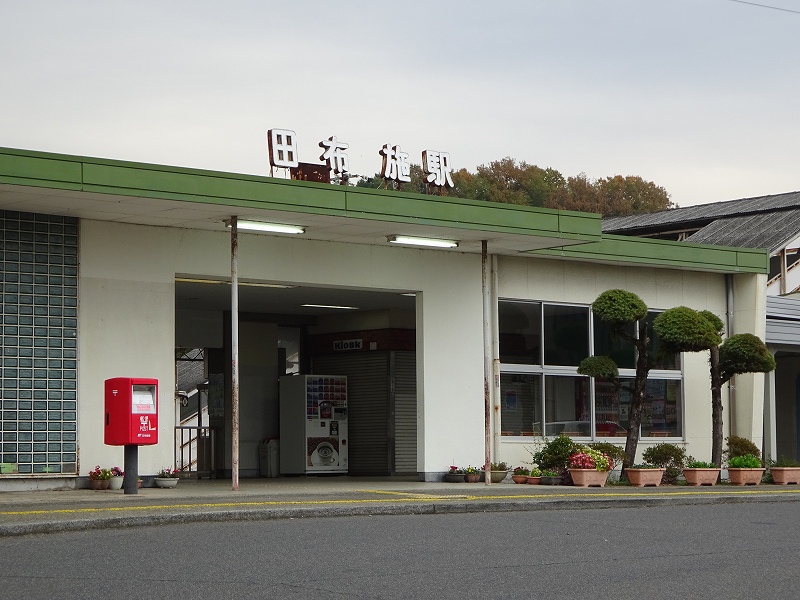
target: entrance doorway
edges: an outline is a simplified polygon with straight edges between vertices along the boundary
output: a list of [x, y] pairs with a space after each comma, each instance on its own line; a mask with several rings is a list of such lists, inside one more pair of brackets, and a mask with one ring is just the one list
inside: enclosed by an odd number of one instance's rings
[[[259, 282], [241, 282], [239, 291], [240, 477], [267, 476], [261, 448], [280, 435], [280, 404], [278, 380], [282, 376], [296, 374], [344, 375], [348, 377], [350, 475], [416, 474], [417, 420], [416, 375], [416, 298], [406, 290], [373, 290], [288, 286]], [[176, 278], [176, 342], [177, 346], [204, 349], [208, 382], [222, 382], [221, 406], [206, 409], [212, 449], [208, 464], [212, 464], [215, 476], [229, 476], [231, 460], [230, 383], [230, 283], [195, 276]], [[333, 343], [361, 339], [361, 346]], [[215, 352], [221, 360], [212, 360]]]

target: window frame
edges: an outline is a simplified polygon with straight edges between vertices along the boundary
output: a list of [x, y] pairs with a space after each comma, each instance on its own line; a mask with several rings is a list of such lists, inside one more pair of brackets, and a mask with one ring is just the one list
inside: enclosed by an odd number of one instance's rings
[[[595, 354], [595, 316], [589, 305], [572, 302], [555, 302], [543, 300], [506, 298], [502, 297], [497, 299], [499, 312], [499, 303], [539, 304], [540, 327], [539, 360], [538, 364], [505, 363], [499, 361], [499, 371], [501, 375], [507, 374], [542, 375], [539, 379], [540, 392], [538, 412], [542, 415], [541, 429], [542, 435], [546, 432], [548, 423], [546, 389], [546, 376], [586, 377], [577, 373], [578, 366], [552, 365], [545, 364], [545, 349], [547, 342], [544, 324], [545, 314], [545, 306], [552, 305], [584, 308], [588, 309], [588, 357]], [[684, 366], [684, 354], [679, 352], [677, 361], [678, 369], [651, 369], [647, 380], [666, 380], [679, 381], [680, 401], [680, 436], [666, 436], [663, 440], [685, 440], [686, 412]], [[623, 439], [604, 435], [598, 435], [597, 429], [596, 379], [590, 376], [588, 383], [590, 410], [590, 436], [574, 436], [582, 441], [607, 441], [611, 439]], [[530, 436], [502, 433], [503, 412], [502, 405], [499, 413], [501, 434], [506, 439], [528, 441]], [[635, 368], [619, 368], [619, 378], [635, 378]], [[648, 314], [663, 312], [663, 309], [648, 309]], [[498, 347], [498, 362], [501, 354]], [[498, 323], [498, 341], [500, 331]]]

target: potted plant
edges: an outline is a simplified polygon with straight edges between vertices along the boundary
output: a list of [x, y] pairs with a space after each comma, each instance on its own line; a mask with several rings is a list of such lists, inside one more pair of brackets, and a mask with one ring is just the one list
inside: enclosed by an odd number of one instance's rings
[[800, 462], [782, 457], [768, 468], [773, 480], [776, 485], [800, 484]]
[[111, 472], [109, 469], [102, 469], [98, 464], [94, 469], [90, 471], [88, 476], [91, 489], [96, 490], [109, 489], [110, 484]]
[[[507, 463], [503, 462], [498, 463], [490, 462], [490, 477], [491, 483], [499, 483], [503, 481], [506, 477], [508, 473], [509, 469]], [[482, 469], [481, 475], [481, 479], [485, 478], [485, 473]]]
[[669, 443], [660, 443], [646, 449], [643, 453], [643, 458], [646, 463], [665, 469], [661, 480], [663, 484], [676, 484], [680, 475], [681, 475], [687, 459], [685, 448]]
[[111, 472], [110, 483], [109, 489], [114, 490], [119, 490], [122, 488], [124, 477], [124, 472], [119, 466], [115, 466], [109, 471]]
[[728, 468], [729, 480], [732, 485], [758, 485], [761, 481], [765, 470], [759, 458], [752, 454], [745, 454], [747, 455], [735, 456], [728, 459]]
[[694, 486], [699, 486], [704, 485], [711, 486], [715, 485], [719, 477], [720, 472], [720, 468], [716, 467], [713, 463], [695, 460], [690, 458], [683, 470], [683, 474], [687, 484]]
[[514, 483], [521, 484], [527, 483], [528, 477], [531, 471], [527, 468], [522, 466], [518, 466], [513, 469], [512, 480]]
[[561, 485], [563, 481], [562, 477], [558, 471], [554, 469], [541, 469], [540, 482], [543, 485]]
[[172, 488], [177, 486], [179, 480], [178, 478], [179, 470], [167, 467], [158, 472], [155, 477], [156, 486], [163, 488]]
[[536, 467], [532, 467], [529, 474], [527, 477], [527, 483], [537, 485], [541, 483], [542, 475], [542, 471]]
[[470, 465], [464, 469], [465, 482], [470, 483], [474, 483], [479, 481], [480, 477], [480, 470], [476, 467]]
[[635, 487], [644, 487], [648, 486], [657, 487], [661, 484], [662, 478], [666, 470], [664, 467], [660, 467], [647, 463], [640, 463], [632, 466], [625, 471], [631, 485]]
[[445, 473], [444, 480], [447, 482], [455, 483], [464, 482], [465, 480], [464, 470], [454, 465], [450, 465], [448, 473]]
[[586, 447], [581, 447], [579, 451], [571, 455], [569, 459], [569, 473], [575, 486], [584, 487], [604, 487], [610, 470], [612, 466], [612, 462], [610, 458], [602, 452]]
[[[542, 484], [555, 485], [559, 484], [569, 477], [568, 467], [569, 457], [577, 451], [579, 447], [569, 436], [559, 435], [538, 446], [537, 450], [533, 451], [527, 447], [526, 449], [531, 455], [533, 464], [537, 465], [542, 471]], [[551, 476], [545, 475], [545, 471], [551, 471], [555, 473]], [[558, 481], [547, 479], [549, 477], [556, 477], [560, 478]]]

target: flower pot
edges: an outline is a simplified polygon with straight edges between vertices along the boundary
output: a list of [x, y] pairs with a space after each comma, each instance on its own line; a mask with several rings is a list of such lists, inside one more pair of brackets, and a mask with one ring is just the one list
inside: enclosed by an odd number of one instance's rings
[[122, 489], [124, 477], [122, 476], [112, 476], [110, 480], [110, 484], [109, 489], [114, 490], [118, 490]]
[[765, 468], [734, 468], [728, 467], [729, 480], [731, 484], [740, 486], [747, 485], [758, 485], [761, 481]]
[[90, 489], [95, 490], [99, 490], [103, 489], [102, 484], [103, 486], [104, 480], [94, 479], [89, 479], [89, 485]]
[[656, 468], [652, 469], [642, 468], [628, 468], [625, 471], [632, 486], [637, 487], [643, 487], [650, 486], [657, 487], [660, 485], [665, 468]]
[[177, 478], [162, 478], [156, 477], [155, 480], [157, 487], [164, 488], [173, 488], [177, 486], [179, 479]]
[[528, 484], [537, 485], [542, 483], [542, 477], [540, 476], [527, 476], [526, 479]]
[[465, 482], [470, 483], [475, 483], [479, 481], [480, 479], [480, 474], [478, 473], [468, 473], [464, 475], [465, 479]]
[[683, 468], [683, 474], [687, 484], [693, 486], [700, 486], [702, 485], [711, 486], [715, 485], [719, 476], [720, 470], [719, 468]]
[[514, 474], [511, 478], [514, 483], [519, 484], [523, 484], [527, 483], [528, 477], [529, 476], [523, 475], [518, 475]]
[[771, 467], [770, 470], [773, 480], [776, 485], [800, 484], [800, 467]]
[[[499, 483], [503, 481], [506, 477], [509, 471], [490, 471], [490, 477], [491, 483]], [[480, 477], [480, 481], [485, 481], [485, 472], [481, 470]]]
[[457, 483], [463, 483], [465, 480], [465, 475], [462, 473], [445, 473], [444, 478], [444, 482]]
[[595, 469], [578, 469], [570, 468], [569, 472], [572, 478], [574, 485], [580, 487], [604, 487], [608, 476], [608, 471], [598, 471]]

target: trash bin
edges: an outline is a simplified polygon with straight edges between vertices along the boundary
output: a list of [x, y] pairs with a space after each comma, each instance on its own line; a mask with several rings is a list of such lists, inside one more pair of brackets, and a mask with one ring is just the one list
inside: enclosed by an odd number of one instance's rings
[[269, 456], [268, 443], [266, 439], [259, 444], [259, 461], [260, 473], [261, 477], [269, 477]]
[[279, 458], [279, 439], [263, 440], [259, 445], [259, 459], [260, 475], [263, 477], [277, 477], [280, 475]]

